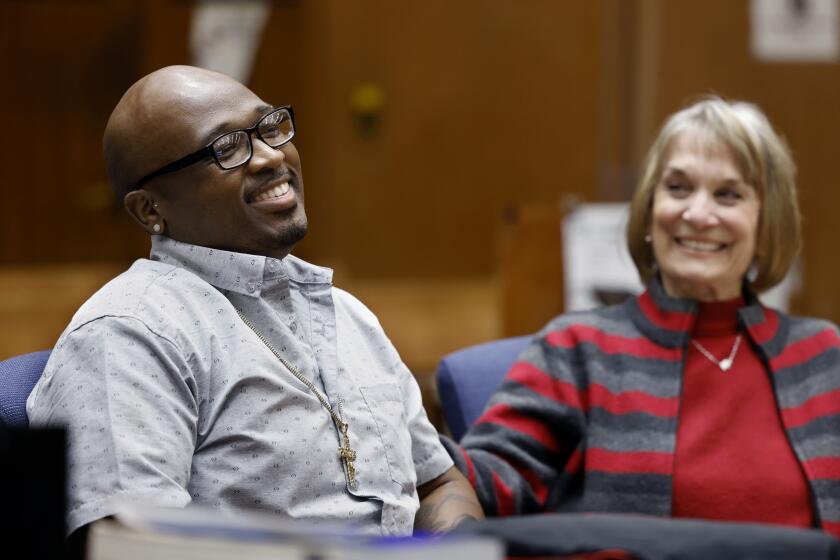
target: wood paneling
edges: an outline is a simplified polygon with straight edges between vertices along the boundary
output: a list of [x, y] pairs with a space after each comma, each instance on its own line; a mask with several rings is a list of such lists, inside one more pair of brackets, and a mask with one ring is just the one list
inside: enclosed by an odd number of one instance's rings
[[[338, 1], [307, 2], [305, 18], [309, 66], [303, 70], [303, 77], [323, 86], [317, 98], [305, 97], [308, 109], [319, 112], [309, 129], [300, 128], [308, 151], [303, 154], [313, 235], [301, 248], [307, 255], [340, 258], [355, 275], [378, 277], [491, 274], [497, 267], [498, 235], [503, 208], [531, 202], [552, 203], [563, 192], [591, 193], [594, 187], [600, 41], [596, 30], [601, 19], [600, 3], [559, 2], [548, 0], [517, 3], [495, 0], [412, 2], [361, 0], [350, 3]], [[384, 108], [367, 128], [350, 107], [350, 99], [357, 86], [373, 84], [385, 94]], [[332, 236], [318, 238], [317, 230], [326, 219]]]
[[[553, 202], [561, 192], [591, 193], [594, 188], [600, 40], [596, 32], [602, 16], [599, 4], [537, 0], [515, 5], [505, 1], [423, 2], [276, 1], [260, 49], [251, 85], [261, 96], [276, 102], [292, 102], [300, 108], [298, 143], [303, 156], [312, 235], [299, 247], [303, 257], [342, 263], [355, 275], [376, 277], [492, 274], [497, 267], [497, 242], [503, 209], [525, 203]], [[128, 221], [106, 187], [100, 136], [109, 112], [129, 84], [155, 67], [188, 60], [187, 33], [191, 3], [174, 0], [47, 1], [2, 4], [4, 63], [21, 87], [5, 87], [0, 94], [8, 129], [35, 132], [41, 141], [21, 151], [18, 135], [3, 134], [2, 184], [5, 194], [1, 221], [0, 262], [12, 262], [130, 258], [147, 252], [147, 238]], [[373, 127], [364, 128], [350, 106], [350, 96], [362, 84], [372, 84], [382, 89], [386, 102]], [[48, 129], [56, 138], [41, 138]]]
[[129, 222], [107, 187], [100, 139], [109, 114], [126, 88], [143, 74], [166, 63], [187, 62], [186, 33], [190, 4], [173, 0], [91, 1], [41, 0], [37, 2], [13, 2], [0, 5], [0, 54], [6, 78], [0, 92], [4, 131], [0, 138], [0, 182], [3, 202], [0, 208], [0, 263], [114, 259], [132, 259], [147, 252], [147, 236]]
[[440, 357], [465, 346], [485, 342], [502, 336], [501, 319], [498, 312], [498, 285], [491, 277], [457, 277], [426, 279], [361, 279], [345, 282], [342, 286], [375, 310], [385, 331], [398, 349], [405, 363], [416, 373], [433, 372]]
[[0, 300], [0, 360], [19, 354], [51, 348], [81, 304], [111, 278], [123, 271], [124, 267], [121, 263], [96, 263], [92, 264], [60, 265], [56, 264], [10, 265], [0, 266], [0, 292], [3, 296]]
[[561, 225], [563, 212], [559, 204], [546, 205], [532, 204], [521, 206], [507, 213], [502, 237], [500, 277], [501, 281], [500, 304], [502, 319], [503, 336], [516, 336], [535, 333], [552, 318], [564, 311], [564, 296], [563, 259]]
[[[507, 209], [555, 208], [560, 198], [573, 193], [581, 201], [617, 200], [629, 196], [639, 159], [663, 118], [696, 95], [710, 91], [759, 103], [790, 141], [799, 164], [806, 239], [803, 261], [806, 288], [796, 308], [840, 322], [840, 267], [833, 255], [833, 215], [840, 193], [833, 183], [835, 154], [840, 143], [840, 112], [835, 109], [840, 83], [839, 65], [761, 64], [750, 58], [748, 0], [602, 0], [584, 3], [570, 0], [424, 0], [275, 0], [250, 84], [266, 101], [296, 105], [311, 232], [297, 252], [306, 259], [337, 266], [339, 283], [367, 281], [390, 294], [376, 279], [396, 279], [393, 285], [406, 287], [433, 277], [482, 279], [494, 286], [521, 285], [540, 268], [541, 234], [510, 239], [504, 216]], [[129, 222], [107, 191], [100, 139], [107, 116], [126, 87], [144, 73], [163, 65], [188, 61], [187, 33], [192, 2], [177, 0], [41, 0], [0, 3], [0, 45], [7, 78], [0, 95], [5, 127], [0, 146], [0, 263], [133, 259], [147, 252], [147, 237]], [[546, 299], [517, 289], [528, 301], [513, 302], [499, 292], [492, 306], [451, 311], [503, 318], [513, 309], [537, 309]], [[382, 110], [363, 119], [349, 101], [358, 86], [377, 86], [385, 96]], [[373, 301], [380, 315], [392, 306], [408, 309], [416, 291], [405, 287], [401, 305], [391, 296]], [[399, 340], [425, 337], [404, 318], [392, 327]], [[452, 346], [475, 339], [477, 331], [451, 336]], [[522, 330], [503, 319], [506, 333]]]

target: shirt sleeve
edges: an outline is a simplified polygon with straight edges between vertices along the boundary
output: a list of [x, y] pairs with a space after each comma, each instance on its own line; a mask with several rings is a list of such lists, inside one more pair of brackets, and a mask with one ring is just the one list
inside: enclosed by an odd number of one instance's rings
[[559, 492], [566, 492], [580, 466], [586, 423], [581, 402], [583, 381], [578, 379], [567, 350], [551, 346], [543, 336], [537, 336], [516, 361], [500, 386], [491, 398], [484, 412], [464, 436], [459, 444], [447, 438], [443, 440], [456, 465], [472, 484], [486, 513], [492, 516], [500, 516], [535, 513], [551, 509], [550, 500]]
[[44, 373], [29, 398], [27, 406], [32, 425], [64, 425], [68, 431], [68, 533], [99, 518], [113, 514], [118, 501], [151, 501], [158, 505], [183, 506], [191, 501], [186, 489], [196, 437], [198, 410], [194, 381], [189, 374], [188, 364], [174, 343], [152, 331], [138, 319], [124, 317], [101, 317], [66, 333], [53, 351]]
[[417, 476], [417, 486], [422, 485], [441, 475], [455, 464], [452, 460], [441, 443], [437, 430], [428, 419], [422, 400], [420, 388], [415, 378], [401, 360], [394, 367], [400, 372], [402, 380], [402, 392], [404, 396], [404, 404], [411, 438], [412, 454]]

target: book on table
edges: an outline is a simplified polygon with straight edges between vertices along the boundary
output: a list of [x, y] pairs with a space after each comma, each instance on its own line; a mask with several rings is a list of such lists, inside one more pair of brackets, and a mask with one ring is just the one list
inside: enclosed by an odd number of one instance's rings
[[92, 560], [128, 560], [153, 558], [161, 560], [217, 560], [235, 558], [239, 560], [314, 560], [374, 560], [381, 559], [420, 560], [450, 558], [461, 560], [491, 560], [504, 558], [504, 547], [501, 541], [488, 536], [443, 535], [412, 537], [378, 537], [364, 535], [347, 525], [335, 525], [283, 519], [261, 512], [227, 514], [195, 506], [184, 508], [167, 508], [122, 504], [114, 517], [93, 522], [89, 534], [87, 559]]

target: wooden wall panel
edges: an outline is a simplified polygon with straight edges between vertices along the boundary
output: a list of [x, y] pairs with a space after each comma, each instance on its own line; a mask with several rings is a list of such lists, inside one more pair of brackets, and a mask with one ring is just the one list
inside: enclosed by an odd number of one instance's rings
[[[303, 256], [332, 262], [362, 276], [485, 275], [495, 271], [499, 230], [503, 209], [525, 203], [553, 203], [562, 191], [581, 193], [585, 199], [594, 189], [598, 79], [600, 4], [538, 0], [516, 5], [503, 1], [421, 2], [290, 0], [274, 2], [252, 81], [253, 88], [270, 101], [293, 103], [301, 108], [299, 144], [303, 156], [312, 234], [299, 248]], [[1, 183], [5, 193], [0, 222], [0, 263], [131, 258], [146, 252], [147, 238], [128, 221], [107, 190], [101, 152], [101, 133], [110, 110], [130, 83], [155, 67], [188, 60], [187, 35], [191, 3], [174, 0], [49, 1], [2, 4], [3, 62], [22, 87], [6, 87], [0, 94], [8, 128], [59, 131], [61, 142], [18, 153], [18, 137], [4, 133]], [[377, 126], [365, 131], [348, 101], [357, 87], [373, 83], [385, 93], [385, 104]]]
[[124, 270], [123, 263], [98, 262], [83, 264], [52, 264], [0, 265], [0, 292], [3, 296], [0, 300], [0, 360], [19, 354], [51, 348], [81, 304], [109, 280]]
[[163, 64], [187, 61], [185, 33], [190, 4], [173, 0], [91, 1], [46, 0], [35, 2], [13, 2], [0, 5], [0, 54], [6, 78], [0, 92], [4, 129], [0, 143], [0, 186], [3, 201], [0, 210], [0, 262], [38, 262], [113, 259], [132, 259], [147, 252], [147, 236], [130, 223], [108, 189], [101, 151], [101, 135], [110, 112], [127, 87], [146, 72]]
[[501, 281], [500, 306], [502, 315], [501, 330], [504, 336], [519, 336], [537, 332], [552, 318], [564, 311], [563, 245], [561, 227], [564, 211], [559, 204], [522, 205], [507, 214], [501, 242], [500, 277]]
[[[498, 0], [407, 2], [364, 0], [353, 2], [325, 1], [307, 2], [304, 18], [308, 66], [303, 69], [304, 91], [313, 95], [312, 83], [320, 84], [319, 98], [303, 95], [309, 109], [319, 112], [308, 129], [301, 129], [308, 201], [314, 234], [300, 249], [311, 257], [339, 258], [353, 274], [375, 277], [490, 274], [497, 268], [497, 241], [503, 208], [524, 203], [554, 202], [562, 192], [578, 192], [587, 197], [594, 189], [600, 41], [596, 32], [601, 19], [600, 4], [544, 0], [513, 4]], [[371, 83], [385, 94], [384, 108], [368, 129], [351, 108], [350, 99], [357, 87]], [[332, 234], [318, 238], [318, 229], [326, 220]]]

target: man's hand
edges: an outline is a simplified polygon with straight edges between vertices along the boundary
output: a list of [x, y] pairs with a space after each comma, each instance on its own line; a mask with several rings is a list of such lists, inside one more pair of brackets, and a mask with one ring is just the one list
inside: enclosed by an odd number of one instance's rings
[[418, 492], [420, 499], [420, 507], [416, 514], [414, 526], [415, 531], [440, 532], [448, 531], [465, 520], [483, 519], [484, 515], [475, 493], [467, 480], [456, 467], [452, 467], [440, 476], [418, 487]]

